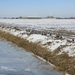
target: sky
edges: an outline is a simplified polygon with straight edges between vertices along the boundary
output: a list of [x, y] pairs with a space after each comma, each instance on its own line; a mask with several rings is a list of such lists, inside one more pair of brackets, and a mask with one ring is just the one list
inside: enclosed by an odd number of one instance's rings
[[39, 16], [43, 17], [48, 16], [63, 17], [72, 17], [70, 16], [75, 17], [75, 0], [0, 0], [0, 17], [11, 17], [26, 16]]

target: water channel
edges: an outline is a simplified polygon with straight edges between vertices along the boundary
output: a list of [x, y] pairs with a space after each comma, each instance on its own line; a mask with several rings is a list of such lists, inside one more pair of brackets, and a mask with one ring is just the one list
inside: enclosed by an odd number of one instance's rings
[[53, 66], [52, 66], [46, 62], [40, 59], [35, 57], [32, 53], [28, 52], [27, 52], [23, 49], [19, 47], [18, 47], [15, 45], [9, 42], [2, 40], [0, 40], [0, 75], [63, 75], [63, 73], [59, 72], [55, 70], [54, 70]]

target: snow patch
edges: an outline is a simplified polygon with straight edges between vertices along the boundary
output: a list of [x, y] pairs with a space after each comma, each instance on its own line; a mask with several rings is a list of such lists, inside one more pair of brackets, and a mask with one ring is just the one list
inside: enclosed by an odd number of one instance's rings
[[47, 37], [39, 34], [37, 35], [38, 34], [33, 34], [31, 35], [26, 39], [32, 42], [39, 42], [43, 41], [47, 39]]
[[27, 69], [24, 70], [26, 71], [31, 71], [31, 70], [27, 68]]
[[64, 52], [68, 53], [68, 55], [73, 57], [74, 55], [75, 57], [75, 45], [73, 46], [68, 46], [64, 48], [63, 49]]
[[71, 75], [67, 73], [66, 73], [65, 75]]
[[7, 71], [18, 71], [16, 70], [15, 69], [3, 66], [0, 68]]

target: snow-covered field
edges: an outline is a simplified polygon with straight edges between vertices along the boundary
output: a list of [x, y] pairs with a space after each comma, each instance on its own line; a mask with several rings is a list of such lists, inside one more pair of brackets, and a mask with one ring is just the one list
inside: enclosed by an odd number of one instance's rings
[[[37, 30], [39, 31], [41, 30], [45, 30], [43, 31], [50, 29], [54, 29], [59, 30], [60, 28], [60, 30], [64, 29], [69, 31], [74, 31], [75, 29], [75, 19], [71, 20], [70, 19], [64, 20], [66, 19], [57, 20], [55, 19], [51, 20], [47, 19], [35, 20], [19, 19], [0, 19], [0, 30], [2, 30], [6, 32], [10, 32], [10, 33], [15, 35], [16, 36], [26, 39], [32, 42], [36, 42], [40, 44], [44, 47], [48, 48], [48, 50], [52, 52], [53, 51], [58, 50], [56, 49], [60, 48], [60, 50], [58, 54], [60, 55], [61, 54], [64, 52], [65, 52], [70, 56], [75, 56], [75, 44], [73, 40], [72, 42], [72, 38], [70, 38], [66, 36], [67, 37], [63, 36], [58, 36], [55, 34], [51, 34], [50, 36], [50, 33], [45, 34], [47, 33], [45, 33], [43, 36], [43, 32], [36, 34], [35, 31], [34, 32], [33, 34], [29, 33], [33, 30]], [[73, 35], [73, 39], [75, 39], [74, 32], [73, 32], [72, 37]], [[67, 33], [68, 32], [64, 33], [67, 34]], [[30, 30], [27, 30], [28, 29]]]
[[36, 20], [21, 19], [0, 19], [0, 30], [1, 30], [5, 32], [9, 32], [9, 33], [14, 35], [25, 39], [31, 42], [40, 44], [42, 47], [46, 47], [48, 50], [48, 51], [52, 52], [57, 51], [57, 55], [62, 55], [60, 54], [66, 53], [71, 57], [75, 57], [75, 19], [59, 19], [61, 20], [55, 19], [42, 19], [38, 20], [34, 19]]
[[56, 30], [60, 29], [73, 30], [71, 31], [75, 30], [75, 19], [36, 19], [32, 20], [31, 18], [31, 20], [25, 19], [0, 19], [0, 23], [4, 23], [6, 25], [7, 24], [8, 25], [9, 24], [13, 26], [18, 26], [25, 27], [33, 29], [37, 29], [35, 30], [40, 29], [38, 30], [43, 29], [43, 30], [46, 29], [44, 30], [54, 29], [58, 29]]

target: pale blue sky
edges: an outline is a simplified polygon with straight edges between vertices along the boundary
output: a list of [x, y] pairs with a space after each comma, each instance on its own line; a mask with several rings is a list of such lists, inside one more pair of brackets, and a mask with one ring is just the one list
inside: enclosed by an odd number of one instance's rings
[[50, 15], [55, 16], [66, 17], [70, 17], [71, 16], [75, 17], [75, 0], [0, 0], [0, 17], [10, 17], [25, 16], [35, 16], [33, 15], [42, 16], [46, 16]]

